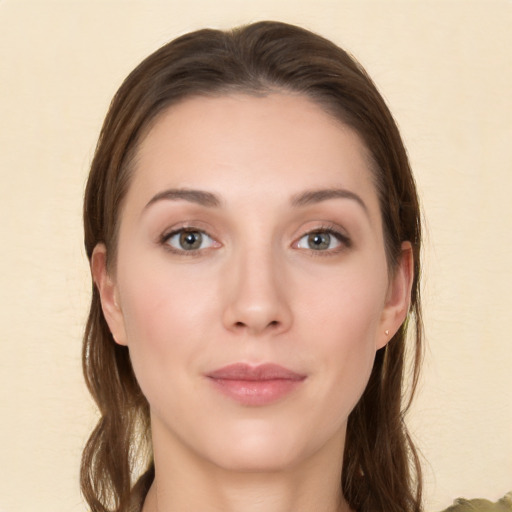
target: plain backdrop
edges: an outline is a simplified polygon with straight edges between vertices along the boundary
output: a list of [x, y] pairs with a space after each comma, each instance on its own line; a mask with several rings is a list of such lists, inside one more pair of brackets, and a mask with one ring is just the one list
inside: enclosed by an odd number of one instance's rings
[[425, 323], [428, 346], [419, 393], [408, 422], [424, 457], [427, 511], [441, 510], [459, 496], [496, 499], [512, 489], [512, 1], [379, 1], [308, 0], [54, 1], [0, 0], [0, 512], [85, 512], [77, 483], [80, 452], [97, 416], [82, 380], [80, 357], [81, 338], [90, 294], [88, 267], [82, 246], [81, 207], [84, 185], [101, 123], [111, 98], [125, 76], [141, 59], [175, 36], [203, 26], [223, 28], [267, 18], [299, 24], [327, 36], [354, 54], [365, 66], [387, 100], [401, 128], [416, 176], [427, 224], [424, 276]]

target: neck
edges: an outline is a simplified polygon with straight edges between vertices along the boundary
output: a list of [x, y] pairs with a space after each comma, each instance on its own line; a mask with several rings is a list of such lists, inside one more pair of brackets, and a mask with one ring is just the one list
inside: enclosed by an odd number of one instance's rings
[[144, 504], [143, 512], [183, 512], [191, 510], [199, 510], [206, 512], [348, 512], [349, 508], [343, 498], [341, 491], [341, 470], [344, 439], [335, 438], [325, 447], [296, 464], [289, 467], [276, 470], [240, 471], [226, 469], [205, 461], [182, 446], [177, 450], [175, 445], [171, 451], [167, 442], [165, 448], [158, 433], [153, 432], [153, 442], [155, 458], [155, 479]]

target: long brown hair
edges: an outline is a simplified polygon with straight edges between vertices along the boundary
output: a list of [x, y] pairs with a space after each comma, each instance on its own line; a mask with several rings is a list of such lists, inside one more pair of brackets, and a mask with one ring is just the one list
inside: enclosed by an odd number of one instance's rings
[[[174, 103], [194, 95], [220, 95], [235, 92], [266, 94], [273, 91], [288, 91], [305, 95], [358, 133], [371, 156], [373, 176], [380, 203], [388, 264], [391, 274], [397, 263], [403, 241], [411, 241], [414, 258], [414, 277], [409, 317], [387, 345], [378, 351], [367, 388], [348, 420], [341, 486], [344, 497], [356, 511], [417, 512], [421, 511], [421, 473], [417, 454], [403, 419], [416, 388], [422, 351], [422, 327], [419, 282], [421, 230], [417, 193], [405, 149], [395, 122], [383, 99], [361, 65], [335, 44], [304, 29], [277, 22], [261, 22], [228, 31], [202, 30], [184, 35], [167, 44], [148, 57], [128, 76], [113, 99], [102, 129], [87, 184], [84, 207], [85, 246], [89, 259], [97, 243], [106, 244], [109, 270], [115, 267], [117, 230], [121, 208], [132, 174], [132, 162], [140, 142], [158, 115]], [[83, 494], [93, 512], [112, 512], [139, 511], [154, 477], [154, 470], [149, 430], [149, 406], [139, 387], [131, 366], [128, 348], [115, 344], [102, 313], [99, 294], [93, 285], [91, 307], [84, 337], [83, 368], [87, 385], [98, 406], [101, 416], [84, 449], [81, 468], [81, 486]], [[407, 328], [412, 331], [409, 335], [412, 369], [405, 372]]]

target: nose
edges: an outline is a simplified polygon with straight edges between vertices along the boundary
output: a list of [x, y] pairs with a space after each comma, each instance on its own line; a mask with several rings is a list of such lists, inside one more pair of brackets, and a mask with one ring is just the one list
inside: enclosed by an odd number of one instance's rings
[[264, 251], [248, 251], [238, 255], [230, 263], [223, 293], [226, 298], [223, 314], [223, 321], [225, 328], [233, 332], [244, 333], [254, 336], [266, 334], [277, 334], [287, 331], [292, 323], [292, 313], [288, 299], [289, 293], [286, 284], [286, 273], [279, 262], [270, 249]]

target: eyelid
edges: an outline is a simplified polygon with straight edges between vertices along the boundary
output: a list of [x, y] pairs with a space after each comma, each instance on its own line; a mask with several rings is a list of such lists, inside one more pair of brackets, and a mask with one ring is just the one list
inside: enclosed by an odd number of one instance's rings
[[161, 233], [158, 237], [158, 242], [163, 242], [171, 236], [177, 233], [184, 231], [195, 231], [203, 233], [213, 239], [217, 238], [216, 236], [211, 234], [214, 231], [212, 226], [210, 224], [200, 220], [191, 219], [176, 222], [170, 225], [161, 230]]

